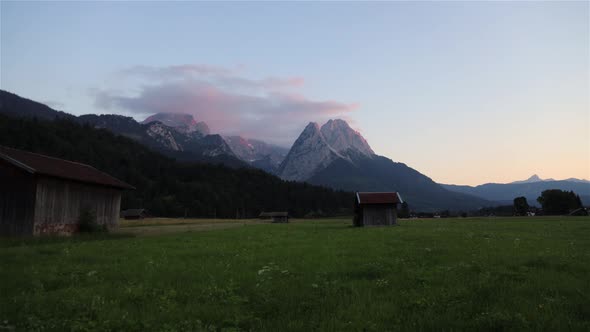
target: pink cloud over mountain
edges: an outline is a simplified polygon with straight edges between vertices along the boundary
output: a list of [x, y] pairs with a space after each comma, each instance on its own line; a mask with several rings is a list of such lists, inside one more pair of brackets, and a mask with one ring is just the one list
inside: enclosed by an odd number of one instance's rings
[[141, 66], [132, 67], [120, 72], [125, 76], [140, 77], [142, 80], [136, 94], [127, 94], [120, 91], [100, 90], [95, 93], [95, 104], [101, 108], [111, 110], [121, 110], [143, 116], [163, 112], [186, 113], [192, 114], [199, 121], [205, 121], [211, 127], [213, 132], [257, 138], [284, 145], [291, 144], [302, 128], [310, 121], [323, 121], [329, 118], [345, 117], [360, 106], [355, 103], [347, 103], [331, 100], [312, 100], [294, 90], [304, 86], [304, 79], [299, 77], [251, 79], [241, 76], [237, 70], [201, 65], [183, 65], [158, 68]]

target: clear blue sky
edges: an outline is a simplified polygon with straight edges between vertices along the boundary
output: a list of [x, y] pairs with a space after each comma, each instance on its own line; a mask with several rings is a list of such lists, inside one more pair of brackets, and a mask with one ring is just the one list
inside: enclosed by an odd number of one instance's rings
[[321, 122], [331, 117], [343, 117], [359, 130], [377, 153], [405, 163], [442, 183], [473, 184], [514, 181], [537, 173], [542, 177], [564, 178], [569, 177], [590, 178], [590, 30], [588, 2], [529, 2], [307, 3], [89, 2], [2, 2], [1, 7], [1, 88], [74, 114], [95, 113], [119, 113], [141, 119], [150, 112], [162, 110], [188, 111], [209, 123], [215, 132], [238, 133], [288, 145], [309, 121]]

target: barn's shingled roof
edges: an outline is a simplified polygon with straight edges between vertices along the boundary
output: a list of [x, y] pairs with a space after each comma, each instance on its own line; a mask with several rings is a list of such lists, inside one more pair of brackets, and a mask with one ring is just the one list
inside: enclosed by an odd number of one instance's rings
[[82, 182], [124, 189], [135, 189], [134, 187], [107, 174], [102, 172], [91, 166], [84, 164], [38, 154], [6, 147], [0, 145], [0, 159], [4, 160], [30, 173], [43, 175]]
[[357, 192], [357, 200], [358, 204], [392, 204], [403, 203], [401, 196], [396, 192]]

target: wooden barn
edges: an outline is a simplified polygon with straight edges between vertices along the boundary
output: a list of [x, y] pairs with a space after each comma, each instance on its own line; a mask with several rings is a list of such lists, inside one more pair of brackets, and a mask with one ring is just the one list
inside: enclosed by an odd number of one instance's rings
[[272, 219], [273, 224], [274, 223], [288, 223], [289, 221], [289, 217], [288, 212], [262, 212], [259, 216], [260, 219]]
[[357, 192], [355, 200], [355, 214], [353, 224], [360, 227], [367, 226], [396, 225], [397, 223], [397, 211], [399, 203], [400, 204], [404, 202], [398, 192]]
[[88, 210], [94, 214], [97, 224], [113, 228], [118, 226], [121, 197], [122, 190], [135, 188], [88, 165], [0, 146], [0, 236], [15, 235], [68, 234], [76, 232], [79, 228], [78, 222], [82, 211]]

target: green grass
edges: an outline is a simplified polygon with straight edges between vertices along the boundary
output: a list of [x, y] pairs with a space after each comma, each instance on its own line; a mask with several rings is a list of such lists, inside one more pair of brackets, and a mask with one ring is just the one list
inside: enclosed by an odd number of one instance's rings
[[400, 227], [352, 228], [350, 219], [305, 221], [288, 224], [248, 224], [240, 227], [142, 237], [110, 236], [36, 239], [8, 239], [0, 241], [0, 329], [31, 331], [185, 331], [213, 330], [296, 331], [471, 330], [590, 330], [590, 218], [501, 218], [418, 220], [402, 221]]

